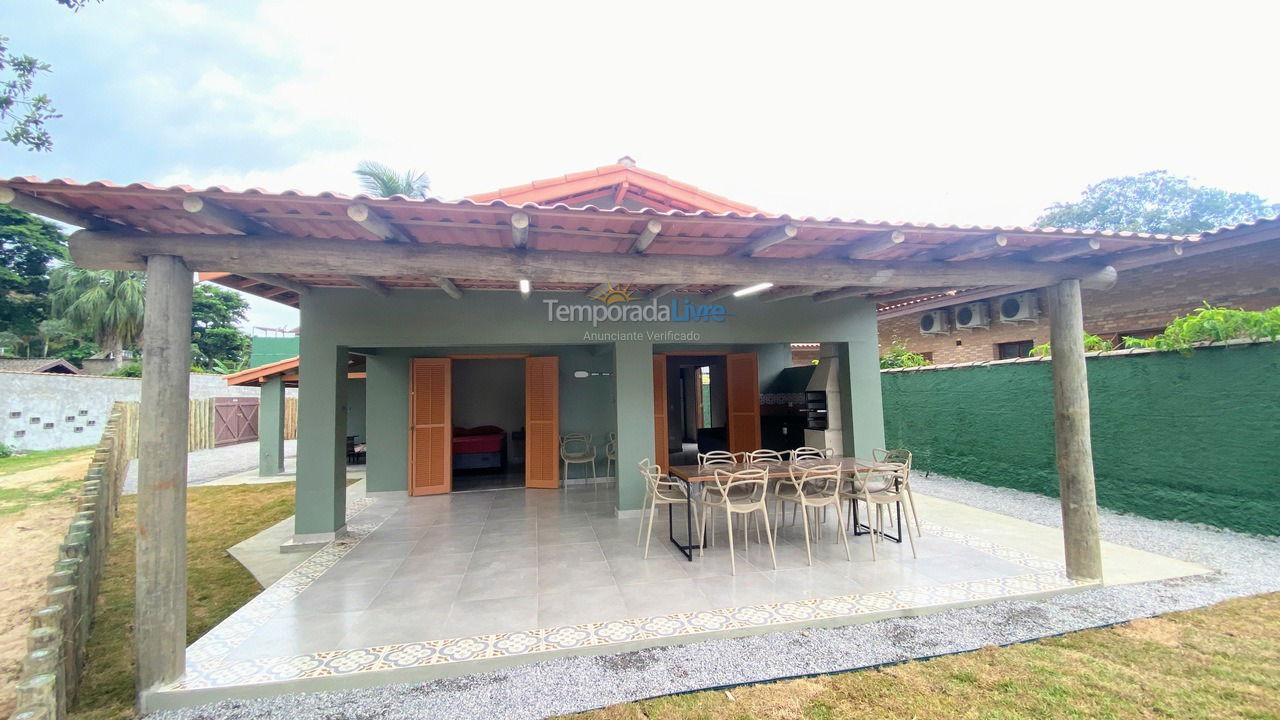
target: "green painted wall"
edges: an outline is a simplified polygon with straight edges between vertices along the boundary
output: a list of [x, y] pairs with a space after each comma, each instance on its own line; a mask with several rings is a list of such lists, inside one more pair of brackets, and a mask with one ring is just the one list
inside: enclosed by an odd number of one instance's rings
[[296, 337], [255, 337], [251, 337], [251, 349], [248, 367], [253, 368], [294, 357], [300, 355], [300, 339]]
[[[1280, 342], [1199, 350], [1189, 357], [1165, 353], [1090, 358], [1088, 362], [1094, 459], [1099, 505], [1153, 518], [1205, 523], [1251, 533], [1280, 534]], [[1050, 363], [1039, 362], [944, 370], [881, 374], [888, 445], [912, 449], [919, 468], [989, 484], [1057, 496]]]
[[[859, 425], [859, 444], [882, 446], [879, 382], [874, 382], [876, 331], [874, 305], [856, 298], [820, 304], [804, 298], [767, 304], [757, 298], [727, 299], [730, 315], [723, 323], [604, 322], [594, 327], [588, 322], [550, 322], [544, 300], [555, 299], [567, 304], [588, 303], [581, 294], [537, 294], [525, 299], [515, 293], [473, 292], [458, 302], [436, 292], [393, 291], [388, 298], [360, 290], [316, 288], [302, 299], [303, 372], [299, 456], [327, 455], [326, 445], [334, 433], [324, 418], [334, 413], [333, 401], [314, 396], [335, 392], [332, 382], [310, 385], [305, 378], [313, 349], [326, 361], [335, 348], [351, 348], [386, 360], [381, 372], [369, 367], [367, 427], [370, 440], [370, 490], [403, 490], [404, 460], [391, 457], [407, 455], [406, 390], [391, 374], [407, 379], [407, 357], [476, 352], [529, 352], [561, 355], [561, 430], [583, 429], [603, 436], [619, 428], [619, 508], [637, 508], [643, 491], [635, 463], [653, 453], [651, 352], [672, 349], [758, 350], [771, 345], [762, 357], [761, 380], [765, 385], [784, 363], [783, 344], [796, 340], [841, 342], [873, 349], [866, 368], [849, 381], [860, 388], [851, 397], [851, 414], [869, 419]], [[317, 507], [333, 501], [331, 487], [332, 463], [300, 460], [298, 478], [299, 526], [315, 527], [330, 524], [337, 513], [311, 514], [303, 523], [301, 507]], [[575, 370], [610, 373], [577, 380], [571, 376]], [[393, 403], [396, 417], [381, 417], [381, 403]], [[673, 337], [671, 333], [695, 333], [697, 338]], [[315, 420], [306, 407], [322, 413]]]

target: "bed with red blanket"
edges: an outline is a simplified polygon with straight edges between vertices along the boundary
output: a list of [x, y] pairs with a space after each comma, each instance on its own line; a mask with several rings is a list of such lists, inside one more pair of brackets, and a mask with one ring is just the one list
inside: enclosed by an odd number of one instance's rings
[[480, 426], [473, 428], [454, 427], [452, 441], [453, 469], [458, 470], [501, 468], [506, 464], [506, 431], [496, 426]]

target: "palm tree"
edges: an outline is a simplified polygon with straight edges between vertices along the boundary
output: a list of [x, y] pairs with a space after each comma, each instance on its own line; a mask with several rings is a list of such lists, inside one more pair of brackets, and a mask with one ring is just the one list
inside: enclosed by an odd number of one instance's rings
[[425, 198], [430, 187], [430, 180], [426, 174], [412, 171], [407, 171], [401, 174], [385, 164], [369, 161], [362, 161], [355, 171], [363, 188], [371, 194], [380, 197], [390, 197], [398, 194], [413, 198]]
[[142, 273], [123, 271], [94, 271], [67, 264], [53, 270], [50, 274], [50, 290], [53, 312], [67, 320], [81, 332], [92, 334], [99, 345], [111, 352], [115, 369], [123, 364], [123, 349], [126, 344], [135, 344], [142, 334], [145, 294], [145, 277]]

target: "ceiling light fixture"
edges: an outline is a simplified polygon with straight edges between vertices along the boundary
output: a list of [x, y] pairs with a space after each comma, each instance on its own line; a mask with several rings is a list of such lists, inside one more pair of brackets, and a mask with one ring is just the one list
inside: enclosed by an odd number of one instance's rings
[[522, 295], [528, 295], [531, 291], [531, 285], [529, 279], [520, 279], [518, 284], [519, 286], [519, 290]]
[[764, 282], [745, 287], [732, 292], [734, 297], [742, 297], [758, 293], [764, 290], [771, 288], [774, 284], [771, 282]]

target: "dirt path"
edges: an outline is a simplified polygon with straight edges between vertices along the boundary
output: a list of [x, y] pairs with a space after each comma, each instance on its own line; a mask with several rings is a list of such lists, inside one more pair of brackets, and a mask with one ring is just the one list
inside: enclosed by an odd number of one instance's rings
[[42, 467], [0, 476], [0, 490], [20, 489], [52, 496], [29, 504], [22, 511], [0, 515], [0, 546], [7, 551], [0, 554], [0, 577], [6, 578], [0, 588], [0, 717], [6, 717], [13, 712], [13, 687], [20, 671], [20, 662], [25, 652], [30, 613], [41, 605], [46, 593], [45, 582], [75, 509], [72, 483], [78, 483], [86, 472], [94, 450], [89, 449], [66, 460]]

